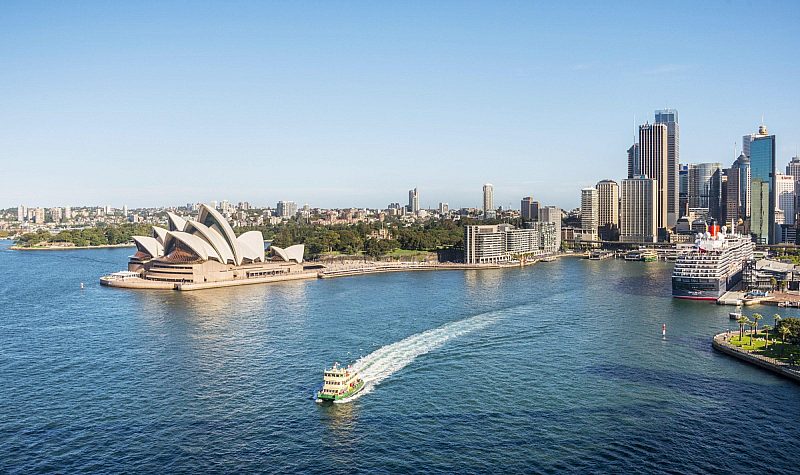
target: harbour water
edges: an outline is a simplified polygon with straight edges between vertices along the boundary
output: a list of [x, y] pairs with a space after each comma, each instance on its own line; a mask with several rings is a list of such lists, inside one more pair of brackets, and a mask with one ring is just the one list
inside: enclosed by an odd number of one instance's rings
[[[129, 249], [34, 252], [11, 252], [4, 240], [0, 254], [0, 472], [191, 472], [204, 470], [324, 473], [379, 472], [672, 473], [797, 471], [800, 434], [800, 386], [711, 350], [711, 334], [735, 326], [727, 316], [731, 308], [670, 298], [670, 264], [566, 259], [519, 269], [396, 273], [189, 292], [120, 290], [100, 287], [97, 278], [124, 267]], [[336, 361], [361, 365], [369, 388], [348, 404], [317, 405], [312, 398], [325, 366]], [[772, 314], [797, 315], [799, 309], [747, 308], [748, 312], [761, 311], [770, 324]]]

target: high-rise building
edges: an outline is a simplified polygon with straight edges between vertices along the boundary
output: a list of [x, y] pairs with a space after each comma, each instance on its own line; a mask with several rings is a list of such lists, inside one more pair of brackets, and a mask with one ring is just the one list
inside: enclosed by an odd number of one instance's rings
[[33, 219], [36, 224], [41, 224], [45, 223], [45, 211], [43, 208], [37, 207], [34, 211], [34, 215]]
[[530, 227], [522, 229], [507, 224], [493, 225], [469, 225], [464, 227], [464, 262], [470, 264], [484, 264], [506, 262], [513, 260], [521, 260], [531, 256], [535, 256], [557, 252], [555, 227], [553, 223], [535, 223], [530, 223]]
[[22, 222], [25, 220], [26, 214], [26, 207], [22, 205], [19, 205], [17, 209], [17, 221]]
[[658, 235], [658, 226], [656, 216], [656, 207], [658, 187], [657, 181], [642, 175], [633, 178], [622, 180], [620, 227], [620, 240], [624, 242], [656, 242]]
[[561, 234], [562, 214], [562, 210], [555, 206], [547, 206], [539, 208], [538, 222], [543, 223], [554, 223], [555, 237], [556, 241], [554, 245], [556, 249], [560, 249], [561, 245]]
[[745, 156], [750, 157], [750, 146], [753, 140], [758, 134], [748, 134], [743, 136], [742, 141], [742, 152]]
[[413, 189], [409, 190], [408, 195], [408, 206], [407, 208], [410, 213], [418, 214], [420, 210], [419, 199], [418, 191], [416, 187]]
[[50, 209], [51, 220], [56, 223], [60, 223], [62, 221], [63, 217], [63, 212], [62, 208], [58, 207]]
[[761, 125], [757, 134], [753, 135], [749, 145], [751, 178], [751, 232], [757, 244], [771, 244], [775, 242], [774, 236], [775, 226], [775, 207], [776, 203], [775, 190], [776, 158], [775, 135], [769, 135], [766, 126]]
[[70, 206], [65, 206], [64, 211], [64, 218], [66, 221], [70, 221], [72, 218], [72, 211]]
[[794, 177], [796, 182], [800, 180], [800, 157], [793, 157], [786, 167], [786, 174]]
[[669, 195], [668, 180], [669, 169], [668, 164], [668, 127], [664, 124], [647, 124], [639, 126], [639, 137], [641, 174], [657, 181], [658, 189], [658, 199], [656, 205], [656, 214], [659, 228], [664, 228], [668, 226], [668, 199]]
[[678, 180], [679, 164], [679, 133], [678, 112], [674, 109], [655, 110], [655, 124], [665, 124], [667, 127], [667, 185], [667, 226], [672, 227], [676, 224], [677, 220], [680, 216], [679, 211], [679, 184]]
[[679, 168], [679, 214], [682, 216], [688, 216], [689, 202], [689, 179], [690, 169], [695, 166], [692, 164], [682, 164]]
[[528, 221], [534, 221], [538, 220], [539, 214], [539, 202], [535, 201], [533, 197], [524, 197], [521, 201], [520, 211], [522, 219]]
[[278, 201], [276, 207], [276, 213], [278, 217], [285, 218], [290, 218], [294, 216], [297, 212], [298, 207], [296, 203], [292, 201]]
[[598, 237], [599, 215], [599, 200], [597, 188], [583, 188], [581, 194], [581, 239], [587, 241], [595, 241]]
[[726, 205], [725, 214], [725, 222], [734, 225], [740, 220], [744, 220], [750, 215], [750, 161], [748, 157], [742, 153], [733, 163], [730, 169], [727, 170], [727, 188], [725, 198]]
[[615, 181], [606, 179], [601, 181], [596, 184], [596, 188], [598, 192], [598, 217], [600, 226], [604, 226], [608, 225], [619, 226], [619, 186]]
[[796, 181], [792, 175], [782, 174], [775, 174], [775, 191], [777, 202], [777, 209], [783, 210], [783, 223], [779, 224], [795, 225]]
[[438, 207], [440, 215], [441, 214], [447, 214], [449, 211], [449, 207], [448, 203], [440, 202]]
[[495, 217], [495, 210], [493, 202], [493, 185], [488, 183], [483, 185], [483, 203], [484, 219], [490, 219]]
[[689, 202], [689, 208], [704, 208], [708, 210], [709, 216], [720, 222], [722, 221], [722, 167], [720, 163], [702, 163], [694, 165], [689, 170], [688, 180]]
[[639, 143], [635, 143], [627, 150], [628, 162], [628, 178], [641, 174], [641, 168], [639, 152]]

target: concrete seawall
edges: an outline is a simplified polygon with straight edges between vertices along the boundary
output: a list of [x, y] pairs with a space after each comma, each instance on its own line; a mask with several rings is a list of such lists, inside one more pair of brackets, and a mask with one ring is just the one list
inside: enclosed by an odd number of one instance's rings
[[712, 340], [712, 347], [716, 350], [756, 366], [763, 368], [790, 379], [800, 384], [800, 367], [787, 364], [772, 358], [757, 355], [741, 349], [731, 344], [727, 340], [727, 332], [715, 335]]

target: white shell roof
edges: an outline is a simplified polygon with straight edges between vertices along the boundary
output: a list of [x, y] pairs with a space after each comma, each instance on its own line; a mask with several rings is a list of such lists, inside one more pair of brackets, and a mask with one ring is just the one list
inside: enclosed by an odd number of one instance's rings
[[272, 250], [282, 259], [287, 262], [293, 260], [299, 263], [303, 263], [304, 248], [304, 244], [300, 244], [291, 246], [285, 249], [275, 246], [270, 246], [270, 250]]
[[166, 235], [169, 231], [166, 229], [161, 227], [155, 226], [153, 226], [152, 231], [152, 237], [156, 238], [163, 246], [164, 240], [165, 242]]
[[264, 241], [262, 233], [258, 231], [250, 231], [241, 235], [236, 239], [239, 247], [242, 252], [242, 258], [255, 262], [263, 262], [264, 258]]
[[197, 221], [216, 231], [221, 234], [228, 244], [234, 256], [234, 264], [241, 265], [242, 261], [242, 257], [235, 234], [229, 224], [219, 212], [207, 205], [204, 204], [200, 206], [200, 212]]
[[214, 259], [221, 262], [221, 259], [212, 246], [205, 240], [197, 236], [181, 231], [172, 231], [167, 234], [164, 249], [165, 254], [169, 254], [174, 248], [177, 242], [181, 242], [191, 249], [198, 257], [204, 260]]
[[169, 227], [169, 231], [185, 231], [186, 220], [185, 219], [170, 212], [167, 212]]
[[156, 238], [147, 236], [133, 236], [132, 238], [134, 241], [138, 250], [148, 254], [154, 258], [159, 257], [163, 255], [163, 247], [159, 241]]
[[197, 221], [191, 220], [187, 222], [186, 228], [186, 232], [202, 237], [213, 247], [224, 263], [235, 263], [235, 259], [232, 251], [226, 240], [216, 231]]

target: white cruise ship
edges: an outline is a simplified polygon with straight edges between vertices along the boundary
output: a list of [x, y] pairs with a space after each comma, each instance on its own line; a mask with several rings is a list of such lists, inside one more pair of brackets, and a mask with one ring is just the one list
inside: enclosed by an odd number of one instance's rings
[[755, 246], [749, 237], [736, 234], [728, 234], [725, 226], [719, 231], [717, 225], [712, 225], [709, 232], [699, 236], [694, 246], [689, 252], [678, 257], [676, 261], [672, 276], [672, 291], [673, 297], [685, 299], [706, 300], [716, 300], [741, 280], [743, 267], [746, 260], [752, 259]]

